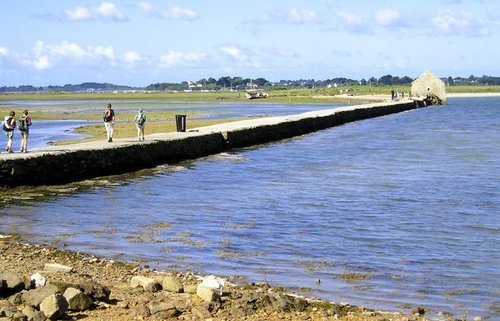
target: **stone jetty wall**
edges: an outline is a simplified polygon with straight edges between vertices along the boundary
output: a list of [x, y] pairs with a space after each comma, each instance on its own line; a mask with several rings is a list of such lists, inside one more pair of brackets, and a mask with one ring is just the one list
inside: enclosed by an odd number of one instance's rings
[[62, 147], [49, 147], [25, 154], [0, 154], [0, 186], [5, 187], [28, 185], [61, 184], [96, 177], [123, 173], [164, 164], [215, 154], [233, 148], [240, 148], [305, 134], [355, 121], [406, 111], [424, 106], [423, 101], [392, 102], [352, 106], [288, 116], [262, 118], [222, 124], [194, 129], [184, 133], [169, 133], [148, 135], [146, 141], [140, 142], [130, 139], [122, 139], [110, 144], [102, 142], [75, 144]]

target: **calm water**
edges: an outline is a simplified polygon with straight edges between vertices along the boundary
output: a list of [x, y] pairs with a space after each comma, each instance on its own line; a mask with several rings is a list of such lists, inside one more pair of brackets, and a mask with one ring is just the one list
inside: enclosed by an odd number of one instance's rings
[[499, 319], [500, 304], [500, 98], [478, 99], [453, 99], [446, 108], [426, 108], [349, 124], [286, 141], [231, 152], [173, 166], [166, 166], [132, 175], [96, 180], [93, 187], [54, 197], [0, 208], [1, 232], [15, 231], [29, 234], [31, 240], [57, 244], [115, 258], [136, 260], [158, 268], [176, 269], [224, 275], [241, 275], [252, 281], [268, 281], [273, 284], [314, 289], [306, 295], [377, 308], [408, 311], [417, 304], [424, 305], [434, 316], [440, 311], [452, 312], [456, 317]]

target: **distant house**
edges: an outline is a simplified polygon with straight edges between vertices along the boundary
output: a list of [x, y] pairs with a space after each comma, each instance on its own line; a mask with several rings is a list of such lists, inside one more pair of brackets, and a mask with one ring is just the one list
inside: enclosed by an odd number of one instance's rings
[[432, 99], [437, 101], [434, 103], [442, 104], [446, 104], [446, 96], [445, 83], [439, 78], [433, 74], [429, 71], [425, 71], [422, 75], [412, 82], [411, 87], [411, 95], [414, 97], [419, 97]]

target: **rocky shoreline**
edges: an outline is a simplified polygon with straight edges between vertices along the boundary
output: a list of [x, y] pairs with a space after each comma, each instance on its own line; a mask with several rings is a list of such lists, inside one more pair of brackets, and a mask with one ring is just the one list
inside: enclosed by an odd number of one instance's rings
[[98, 321], [111, 320], [310, 320], [361, 320], [410, 321], [425, 320], [423, 309], [414, 309], [414, 314], [410, 315], [378, 311], [342, 304], [338, 304], [305, 298], [290, 294], [285, 289], [271, 287], [267, 283], [231, 284], [226, 280], [213, 276], [202, 277], [189, 273], [175, 273], [161, 272], [127, 263], [102, 259], [87, 254], [59, 250], [45, 245], [24, 244], [3, 236], [0, 240], [0, 321], [15, 320], [94, 320]]

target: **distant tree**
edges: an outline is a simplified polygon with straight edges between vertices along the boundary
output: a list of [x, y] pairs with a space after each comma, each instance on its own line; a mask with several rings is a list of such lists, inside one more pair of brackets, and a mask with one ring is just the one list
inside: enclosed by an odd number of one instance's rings
[[363, 78], [360, 82], [360, 85], [366, 86], [367, 85], [367, 81]]
[[413, 79], [407, 76], [405, 76], [400, 79], [400, 84], [409, 84], [413, 82]]
[[450, 75], [447, 79], [448, 84], [449, 86], [453, 86], [454, 84], [454, 80]]
[[368, 81], [368, 84], [371, 85], [377, 85], [378, 83], [378, 79], [374, 77], [370, 77]]
[[269, 81], [265, 80], [267, 79], [262, 78], [259, 78], [255, 79], [254, 83], [258, 85], [259, 87], [263, 87], [267, 85], [270, 85]]
[[392, 85], [393, 83], [393, 78], [391, 74], [383, 76], [378, 80], [379, 84], [386, 85]]
[[225, 76], [227, 77], [222, 77], [218, 79], [216, 84], [221, 87], [230, 87], [231, 85], [231, 77]]

